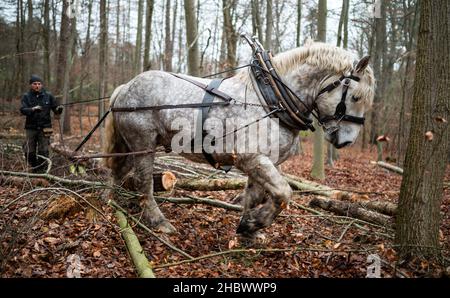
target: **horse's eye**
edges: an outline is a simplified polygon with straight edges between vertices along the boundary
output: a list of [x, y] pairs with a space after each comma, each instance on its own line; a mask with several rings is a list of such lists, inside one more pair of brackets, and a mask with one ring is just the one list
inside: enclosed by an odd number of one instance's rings
[[352, 100], [355, 102], [358, 102], [360, 99], [360, 97], [352, 96]]

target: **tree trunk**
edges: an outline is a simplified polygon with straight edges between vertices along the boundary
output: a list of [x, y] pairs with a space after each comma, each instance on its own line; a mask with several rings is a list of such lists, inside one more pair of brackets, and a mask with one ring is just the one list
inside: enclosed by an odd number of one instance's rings
[[301, 28], [302, 7], [302, 0], [297, 0], [297, 20], [296, 37], [296, 47], [300, 47]]
[[71, 12], [70, 27], [68, 39], [68, 44], [66, 47], [66, 60], [65, 58], [66, 65], [64, 68], [63, 98], [63, 103], [65, 107], [62, 117], [63, 121], [63, 131], [66, 135], [71, 133], [71, 122], [70, 116], [71, 118], [70, 108], [67, 104], [69, 101], [70, 77], [70, 73], [72, 66], [72, 53], [76, 44], [75, 40], [76, 36], [76, 14], [77, 8], [69, 6], [69, 9], [74, 10]]
[[50, 65], [50, 4], [49, 0], [45, 0], [44, 3], [44, 19], [43, 36], [44, 58], [43, 78], [46, 85], [50, 87], [51, 86]]
[[70, 34], [69, 30], [70, 25], [70, 21], [66, 13], [66, 12], [69, 7], [69, 0], [63, 0], [63, 4], [61, 18], [61, 23], [59, 39], [59, 47], [57, 63], [56, 84], [54, 92], [59, 95], [63, 89], [65, 69], [67, 64], [66, 62], [67, 58], [67, 48], [69, 45]]
[[145, 31], [145, 35], [144, 56], [144, 70], [148, 70], [151, 69], [151, 59], [150, 54], [151, 36], [153, 11], [154, 1], [152, 0], [147, 0], [146, 7], [146, 16]]
[[253, 35], [257, 37], [260, 42], [263, 42], [262, 23], [261, 24], [260, 9], [260, 4], [258, 0], [251, 0], [252, 18], [252, 29]]
[[238, 34], [235, 29], [232, 18], [233, 13], [236, 9], [236, 0], [232, 1], [223, 0], [223, 9], [224, 27], [224, 31], [226, 42], [226, 64], [225, 68], [231, 68], [235, 67], [237, 63], [237, 59], [236, 55], [237, 49]]
[[373, 68], [375, 77], [379, 79], [377, 88], [376, 88], [371, 115], [370, 144], [376, 144], [377, 137], [381, 134], [381, 130], [380, 115], [383, 108], [382, 100], [383, 96], [384, 86], [384, 80], [382, 80], [383, 68], [383, 62], [384, 54], [383, 54], [386, 42], [386, 0], [379, 1], [381, 2], [376, 2], [376, 5], [380, 5], [380, 17], [375, 18], [375, 49], [373, 63]]
[[[108, 37], [107, 14], [106, 0], [100, 0], [100, 30], [99, 53], [99, 98], [105, 97], [107, 85], [106, 79], [107, 61], [107, 41]], [[98, 115], [99, 119], [102, 117], [105, 111], [104, 102], [99, 100], [99, 113]], [[100, 125], [101, 144], [99, 145], [103, 146], [103, 142], [104, 132], [103, 134], [104, 127]]]
[[165, 15], [165, 45], [164, 56], [163, 54], [164, 59], [163, 63], [165, 71], [172, 72], [172, 59], [173, 51], [171, 37], [171, 22], [170, 18], [171, 10], [171, 2], [170, 0], [166, 0]]
[[[450, 3], [446, 0], [422, 0], [420, 4], [420, 19], [414, 92], [410, 134], [405, 161], [403, 178], [400, 193], [395, 241], [399, 255], [404, 258], [415, 256], [429, 258], [436, 258], [440, 255], [439, 236], [439, 228], [441, 221], [440, 208], [443, 195], [443, 180], [445, 172], [449, 140], [449, 130], [448, 125], [450, 110], [450, 103], [448, 99], [450, 92], [450, 57], [447, 52], [450, 47], [450, 29], [449, 25]], [[433, 139], [424, 137], [426, 132], [432, 132]]]
[[271, 50], [272, 46], [272, 42], [273, 22], [272, 4], [272, 0], [267, 0], [266, 3], [266, 26], [264, 42], [264, 48], [267, 50]]
[[200, 58], [199, 53], [198, 42], [197, 19], [195, 5], [195, 0], [184, 0], [185, 17], [186, 27], [187, 46], [188, 52], [188, 74], [195, 76], [200, 75], [199, 70], [200, 65], [199, 64], [199, 60]]
[[138, 0], [138, 21], [137, 26], [136, 41], [136, 45], [134, 57], [134, 67], [133, 74], [134, 76], [140, 73], [141, 71], [141, 58], [142, 52], [141, 54], [142, 44], [142, 28], [143, 8], [143, 0]]
[[[325, 179], [324, 165], [324, 133], [322, 128], [318, 125], [317, 120], [314, 120], [314, 125], [316, 129], [313, 135], [314, 140], [313, 165], [311, 171], [311, 176], [315, 179], [321, 180]], [[318, 19], [318, 30], [317, 35], [319, 41], [326, 42], [327, 12], [327, 0], [319, 0]]]

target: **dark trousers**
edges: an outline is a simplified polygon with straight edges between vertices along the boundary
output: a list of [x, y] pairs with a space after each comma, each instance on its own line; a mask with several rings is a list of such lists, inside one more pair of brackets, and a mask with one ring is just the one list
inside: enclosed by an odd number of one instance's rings
[[33, 172], [41, 172], [46, 169], [47, 164], [46, 160], [42, 158], [38, 158], [36, 154], [47, 157], [49, 156], [49, 150], [50, 138], [49, 136], [45, 136], [42, 129], [38, 130], [30, 129], [26, 129], [26, 139], [23, 145], [23, 150], [28, 163], [32, 168]]

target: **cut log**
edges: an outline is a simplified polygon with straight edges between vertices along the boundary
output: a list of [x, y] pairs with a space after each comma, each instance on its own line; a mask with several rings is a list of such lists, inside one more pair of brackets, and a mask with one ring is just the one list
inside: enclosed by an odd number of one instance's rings
[[396, 215], [397, 207], [397, 205], [393, 203], [389, 202], [381, 201], [370, 201], [366, 202], [363, 202], [357, 203], [361, 206], [367, 209], [370, 209], [380, 213], [392, 216]]
[[177, 182], [176, 187], [181, 189], [188, 190], [212, 191], [227, 190], [233, 190], [245, 188], [244, 187], [246, 183], [246, 179], [199, 179], [195, 180], [191, 179], [187, 180], [184, 179]]
[[350, 193], [348, 192], [336, 190], [333, 189], [321, 184], [294, 176], [293, 175], [285, 174], [285, 177], [289, 184], [294, 190], [298, 190], [307, 192], [313, 194], [324, 196], [336, 199], [344, 200], [350, 198]]
[[124, 214], [120, 211], [116, 209], [115, 215], [121, 230], [122, 237], [124, 238], [125, 242], [132, 260], [137, 270], [139, 277], [144, 278], [156, 278], [152, 270], [149, 262], [145, 255], [137, 237], [128, 223], [126, 218]]
[[399, 167], [393, 165], [382, 161], [377, 161], [377, 165], [384, 168], [401, 175], [403, 174], [403, 169]]
[[154, 191], [158, 192], [163, 191], [169, 191], [173, 189], [175, 184], [177, 180], [175, 175], [171, 172], [167, 171], [160, 173], [154, 173], [153, 176], [153, 181]]
[[325, 210], [333, 212], [339, 215], [347, 216], [352, 217], [391, 228], [393, 226], [392, 219], [388, 216], [372, 211], [366, 209], [357, 204], [352, 203], [348, 202], [335, 200], [322, 197], [314, 197], [310, 202], [310, 206], [314, 207], [318, 207]]

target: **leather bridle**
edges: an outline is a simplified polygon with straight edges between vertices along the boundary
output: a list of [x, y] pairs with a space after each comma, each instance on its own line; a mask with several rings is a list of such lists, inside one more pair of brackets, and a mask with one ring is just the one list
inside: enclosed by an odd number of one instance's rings
[[[319, 122], [323, 125], [328, 122], [333, 121], [337, 121], [338, 123], [342, 121], [351, 122], [359, 125], [363, 125], [365, 121], [365, 117], [359, 117], [346, 114], [346, 104], [345, 102], [347, 97], [348, 89], [350, 85], [350, 80], [355, 80], [353, 81], [360, 82], [360, 78], [351, 74], [348, 76], [343, 75], [337, 80], [331, 83], [319, 91], [319, 92], [314, 103], [314, 109], [319, 117]], [[317, 100], [319, 96], [325, 93], [330, 92], [342, 84], [343, 85], [342, 92], [341, 100], [336, 107], [334, 115], [320, 116], [320, 112], [317, 106]]]
[[[251, 65], [252, 74], [256, 81], [260, 92], [266, 104], [274, 110], [278, 108], [279, 112], [273, 114], [273, 116], [278, 117], [282, 123], [289, 127], [301, 130], [305, 130], [309, 129], [313, 131], [312, 120], [308, 117], [311, 115], [316, 118], [319, 124], [326, 130], [331, 133], [339, 129], [339, 123], [342, 121], [351, 122], [360, 125], [364, 124], [365, 118], [346, 114], [347, 107], [345, 102], [347, 97], [348, 90], [351, 80], [359, 82], [360, 78], [353, 75], [353, 70], [349, 76], [343, 75], [337, 80], [331, 83], [320, 90], [315, 98], [312, 108], [308, 106], [284, 83], [276, 72], [272, 64], [270, 55], [255, 38], [251, 39], [245, 35], [242, 35], [253, 49], [253, 57]], [[343, 86], [341, 100], [336, 107], [334, 115], [328, 115], [322, 116], [317, 106], [317, 100], [319, 96], [325, 93], [330, 92], [342, 84]], [[332, 121], [337, 121], [336, 125], [330, 127], [326, 124]], [[303, 113], [300, 112], [300, 104], [304, 106], [307, 111]]]

